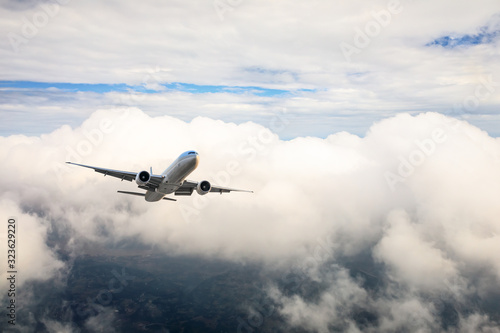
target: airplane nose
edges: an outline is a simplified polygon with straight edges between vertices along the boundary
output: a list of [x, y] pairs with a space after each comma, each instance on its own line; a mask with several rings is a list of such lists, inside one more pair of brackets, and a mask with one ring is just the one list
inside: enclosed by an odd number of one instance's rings
[[196, 155], [195, 160], [195, 168], [198, 166], [199, 162], [199, 155]]

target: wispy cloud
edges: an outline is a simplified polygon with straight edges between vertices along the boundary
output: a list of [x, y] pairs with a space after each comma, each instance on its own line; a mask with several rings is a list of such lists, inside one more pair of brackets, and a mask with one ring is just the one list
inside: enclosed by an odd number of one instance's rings
[[[402, 1], [394, 9], [384, 2], [355, 1], [347, 3], [312, 1], [290, 5], [278, 2], [271, 6], [266, 2], [247, 2], [232, 6], [221, 21], [211, 2], [189, 2], [172, 1], [160, 6], [144, 3], [121, 2], [119, 6], [109, 3], [62, 1], [47, 9], [44, 2], [30, 2], [15, 8], [9, 0], [0, 9], [5, 19], [0, 22], [0, 29], [4, 34], [13, 33], [27, 40], [14, 52], [8, 37], [0, 43], [1, 68], [4, 84], [27, 88], [16, 92], [1, 90], [2, 105], [0, 111], [9, 125], [1, 133], [38, 133], [50, 131], [59, 126], [36, 116], [59, 105], [46, 90], [48, 98], [37, 98], [36, 103], [29, 104], [42, 88], [55, 87], [63, 92], [57, 97], [73, 101], [68, 108], [77, 120], [64, 118], [67, 123], [76, 124], [97, 109], [117, 105], [112, 98], [132, 92], [147, 95], [129, 101], [128, 106], [137, 106], [153, 116], [162, 111], [175, 116], [185, 112], [217, 118], [224, 114], [233, 114], [222, 119], [235, 122], [258, 121], [262, 113], [272, 113], [285, 108], [292, 113], [314, 115], [317, 132], [304, 120], [305, 128], [289, 135], [328, 135], [322, 124], [348, 130], [358, 127], [361, 136], [373, 121], [400, 112], [436, 111], [445, 113], [471, 92], [482, 77], [492, 75], [495, 82], [499, 81], [497, 30], [494, 0], [484, 0], [479, 3], [448, 1], [437, 3]], [[495, 94], [482, 102], [469, 120], [497, 136], [499, 120], [491, 116], [500, 104], [499, 96]], [[339, 48], [339, 44], [368, 41], [348, 62]], [[35, 119], [38, 131], [10, 114], [16, 107]], [[459, 44], [467, 48], [462, 52], [451, 52]], [[433, 43], [448, 47], [429, 47]], [[37, 35], [28, 34], [36, 27]], [[466, 47], [476, 43], [482, 47]], [[90, 93], [115, 96], [94, 96]], [[247, 108], [248, 112], [240, 113], [241, 108]]]

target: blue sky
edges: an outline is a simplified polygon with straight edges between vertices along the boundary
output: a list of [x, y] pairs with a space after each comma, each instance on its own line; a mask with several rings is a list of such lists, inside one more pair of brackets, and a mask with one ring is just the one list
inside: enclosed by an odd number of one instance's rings
[[481, 27], [479, 32], [475, 34], [451, 35], [440, 37], [431, 42], [426, 45], [429, 46], [441, 46], [447, 48], [463, 47], [467, 47], [479, 45], [484, 44], [491, 44], [497, 39], [500, 34], [500, 30], [489, 31], [489, 27]]
[[[127, 106], [136, 107], [153, 116], [168, 114], [187, 122], [199, 116], [237, 123], [253, 121], [266, 126], [277, 113], [287, 113], [295, 123], [282, 137], [311, 136], [325, 137], [332, 133], [346, 130], [362, 137], [373, 123], [400, 113], [438, 112], [457, 115], [496, 136], [500, 136], [499, 95], [495, 84], [500, 81], [499, 48], [499, 13], [495, 2], [484, 0], [478, 3], [443, 1], [440, 5], [402, 1], [394, 9], [383, 1], [354, 1], [347, 4], [321, 1], [298, 2], [291, 6], [280, 1], [270, 7], [265, 2], [233, 3], [222, 12], [211, 3], [171, 1], [160, 7], [151, 2], [138, 6], [128, 2], [122, 4], [69, 2], [48, 8], [40, 1], [20, 3], [8, 0], [0, 3], [2, 39], [0, 43], [1, 70], [0, 93], [0, 135], [22, 134], [35, 135], [52, 131], [64, 124], [77, 126], [97, 110]], [[492, 83], [480, 99], [474, 94], [488, 79]], [[352, 53], [346, 55], [345, 44]], [[47, 18], [35, 23], [34, 18]]]
[[[93, 92], [97, 93], [122, 92], [134, 91], [144, 93], [155, 93], [159, 90], [148, 89], [143, 86], [131, 86], [123, 83], [111, 84], [70, 83], [54, 82], [13, 81], [0, 81], [0, 88], [4, 91], [12, 90], [33, 91], [37, 91], [55, 89], [65, 92]], [[260, 96], [274, 96], [294, 92], [281, 89], [273, 89], [257, 87], [226, 86], [206, 85], [199, 85], [188, 83], [173, 82], [175, 83], [161, 84], [161, 87], [168, 90], [187, 92], [195, 94], [204, 93], [219, 93], [226, 92], [238, 94], [248, 93]], [[301, 89], [298, 91], [313, 91], [310, 89]]]

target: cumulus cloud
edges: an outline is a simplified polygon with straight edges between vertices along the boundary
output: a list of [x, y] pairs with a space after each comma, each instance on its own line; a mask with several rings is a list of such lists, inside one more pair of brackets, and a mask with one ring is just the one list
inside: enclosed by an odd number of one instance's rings
[[[57, 130], [39, 137], [17, 135], [1, 138], [2, 175], [0, 203], [4, 221], [12, 215], [17, 217], [20, 230], [20, 266], [25, 280], [40, 281], [57, 276], [67, 268], [57, 254], [60, 248], [76, 257], [82, 244], [87, 241], [109, 244], [132, 239], [172, 254], [187, 254], [240, 262], [259, 262], [269, 269], [281, 270], [287, 276], [294, 274], [295, 289], [288, 293], [279, 283], [268, 289], [277, 310], [293, 326], [301, 326], [313, 331], [326, 332], [336, 327], [345, 330], [438, 330], [448, 326], [466, 331], [472, 327], [497, 330], [496, 310], [472, 303], [471, 299], [495, 300], [500, 274], [497, 243], [500, 187], [500, 141], [466, 122], [433, 113], [424, 113], [414, 116], [404, 114], [377, 122], [363, 138], [346, 132], [333, 133], [326, 138], [301, 137], [283, 142], [273, 131], [287, 125], [286, 119], [276, 118], [271, 129], [249, 122], [237, 125], [202, 117], [186, 122], [170, 116], [152, 117], [135, 108], [97, 110], [79, 127], [62, 126]], [[183, 197], [176, 202], [147, 203], [140, 198], [117, 194], [115, 190], [134, 190], [135, 184], [96, 174], [90, 170], [65, 164], [65, 160], [121, 170], [162, 172], [182, 151], [196, 149], [201, 157], [199, 168], [188, 177], [195, 180], [206, 179], [216, 184], [254, 190], [253, 194], [244, 193]], [[457, 314], [445, 317], [446, 311]], [[95, 321], [86, 324], [95, 327]]]
[[[9, 199], [4, 196], [0, 203], [0, 216], [6, 226], [9, 219], [15, 220], [15, 233], [14, 243], [16, 250], [14, 254], [15, 265], [14, 270], [22, 270], [23, 274], [18, 275], [17, 285], [22, 286], [29, 280], [45, 281], [58, 276], [65, 265], [59, 258], [56, 252], [57, 248], [49, 247], [47, 241], [49, 229], [51, 228], [49, 218], [40, 216], [31, 212], [27, 207], [23, 206], [22, 199], [18, 197], [13, 200]], [[9, 274], [3, 271], [0, 285], [4, 290], [8, 289], [8, 283], [7, 278]], [[0, 235], [3, 240], [2, 244], [7, 244], [7, 226]], [[3, 251], [2, 256], [3, 262], [7, 263], [7, 251]], [[7, 187], [2, 186], [7, 192], [9, 191]]]
[[392, 212], [388, 218], [387, 230], [374, 251], [375, 256], [389, 267], [394, 268], [395, 279], [400, 279], [421, 290], [437, 288], [439, 289], [443, 288], [442, 284], [457, 273], [454, 262], [444, 256], [443, 252], [424, 240], [417, 229], [408, 220], [408, 215], [404, 212]]
[[85, 321], [85, 328], [92, 332], [115, 332], [114, 325], [116, 314], [113, 308], [100, 307], [99, 312], [96, 316], [92, 316]]
[[315, 302], [308, 302], [299, 296], [295, 295], [290, 297], [282, 294], [277, 290], [273, 289], [270, 293], [282, 307], [280, 311], [282, 315], [287, 317], [291, 326], [301, 326], [305, 328], [309, 331], [322, 332], [330, 332], [332, 329], [347, 332], [360, 332], [353, 317], [361, 304], [366, 304], [369, 298], [366, 291], [354, 281], [349, 276], [348, 272], [344, 269], [340, 269], [336, 267], [330, 267], [330, 272], [324, 278], [328, 280], [330, 285], [326, 291], [320, 295], [319, 299]]
[[[28, 302], [34, 301], [32, 282], [60, 281], [86, 241], [112, 245], [130, 239], [173, 255], [188, 254], [240, 262], [259, 262], [292, 278], [292, 292], [277, 283], [267, 290], [278, 311], [292, 327], [300, 326], [313, 331], [345, 330], [498, 331], [499, 312], [488, 304], [497, 303], [500, 273], [498, 224], [500, 181], [499, 116], [498, 7], [495, 0], [430, 2], [400, 1], [395, 9], [386, 1], [323, 2], [251, 1], [201, 1], [141, 2], [17, 1], [0, 1], [1, 22], [0, 65], [4, 80], [127, 85], [132, 90], [80, 91], [77, 87], [38, 89], [14, 88], [4, 81], [0, 90], [2, 122], [0, 129], [1, 180], [0, 216], [4, 221], [13, 215], [18, 220], [20, 281]], [[190, 178], [254, 190], [255, 194], [235, 193], [230, 195], [181, 198], [176, 202], [149, 204], [138, 198], [116, 194], [116, 190], [133, 190], [134, 184], [101, 177], [90, 170], [64, 164], [64, 160], [118, 169], [162, 171], [180, 152], [195, 148], [201, 155], [201, 165]], [[221, 91], [205, 93], [167, 89], [164, 84], [176, 82], [227, 87]], [[115, 319], [111, 311], [99, 318], [90, 318], [84, 325], [91, 330]], [[47, 330], [70, 331], [74, 326], [45, 319]], [[264, 96], [242, 87], [281, 89], [287, 93]], [[460, 43], [462, 39], [489, 34], [482, 43]], [[455, 47], [446, 48], [436, 42], [456, 37]], [[437, 111], [466, 120], [459, 120], [427, 111]], [[6, 239], [6, 230], [0, 230], [0, 239]], [[0, 287], [6, 289], [4, 274]]]

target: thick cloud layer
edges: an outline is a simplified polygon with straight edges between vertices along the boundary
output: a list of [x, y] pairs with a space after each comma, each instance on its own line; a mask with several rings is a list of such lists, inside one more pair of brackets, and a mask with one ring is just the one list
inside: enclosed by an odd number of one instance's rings
[[[442, 326], [439, 304], [459, 304], [457, 327], [465, 331], [483, 328], [498, 332], [497, 314], [482, 308], [468, 307], [471, 299], [487, 300], [496, 297], [500, 275], [499, 243], [500, 141], [465, 122], [434, 113], [425, 113], [414, 117], [404, 114], [375, 123], [363, 138], [344, 132], [332, 134], [325, 139], [306, 137], [283, 141], [277, 136], [289, 123], [285, 115], [274, 118], [267, 128], [250, 122], [239, 125], [199, 117], [188, 123], [167, 116], [151, 117], [135, 108], [96, 111], [78, 128], [63, 127], [40, 137], [13, 136], [0, 138], [1, 180], [0, 206], [3, 220], [15, 215], [19, 226], [20, 263], [24, 281], [56, 278], [68, 268], [57, 255], [62, 248], [76, 256], [83, 241], [88, 240], [110, 244], [123, 240], [134, 240], [172, 254], [190, 254], [241, 262], [259, 262], [286, 272], [299, 272], [302, 279], [322, 285], [316, 298], [296, 292], [290, 296], [278, 286], [270, 287], [269, 294], [277, 305], [277, 310], [293, 325], [320, 332], [335, 328], [354, 331], [371, 328], [375, 330], [435, 330]], [[63, 164], [65, 160], [121, 170], [162, 172], [182, 151], [196, 149], [201, 157], [199, 168], [188, 177], [194, 180], [206, 179], [218, 185], [255, 190], [253, 194], [244, 193], [183, 197], [176, 202], [147, 203], [141, 198], [117, 194], [115, 190], [135, 190], [135, 184], [101, 176], [88, 169]], [[360, 327], [360, 319], [366, 311], [377, 318]], [[371, 275], [378, 281], [377, 287], [366, 286]], [[364, 279], [354, 278], [354, 271], [364, 272]], [[370, 267], [359, 267], [363, 260], [370, 262]], [[6, 278], [1, 278], [1, 286], [4, 290]]]

